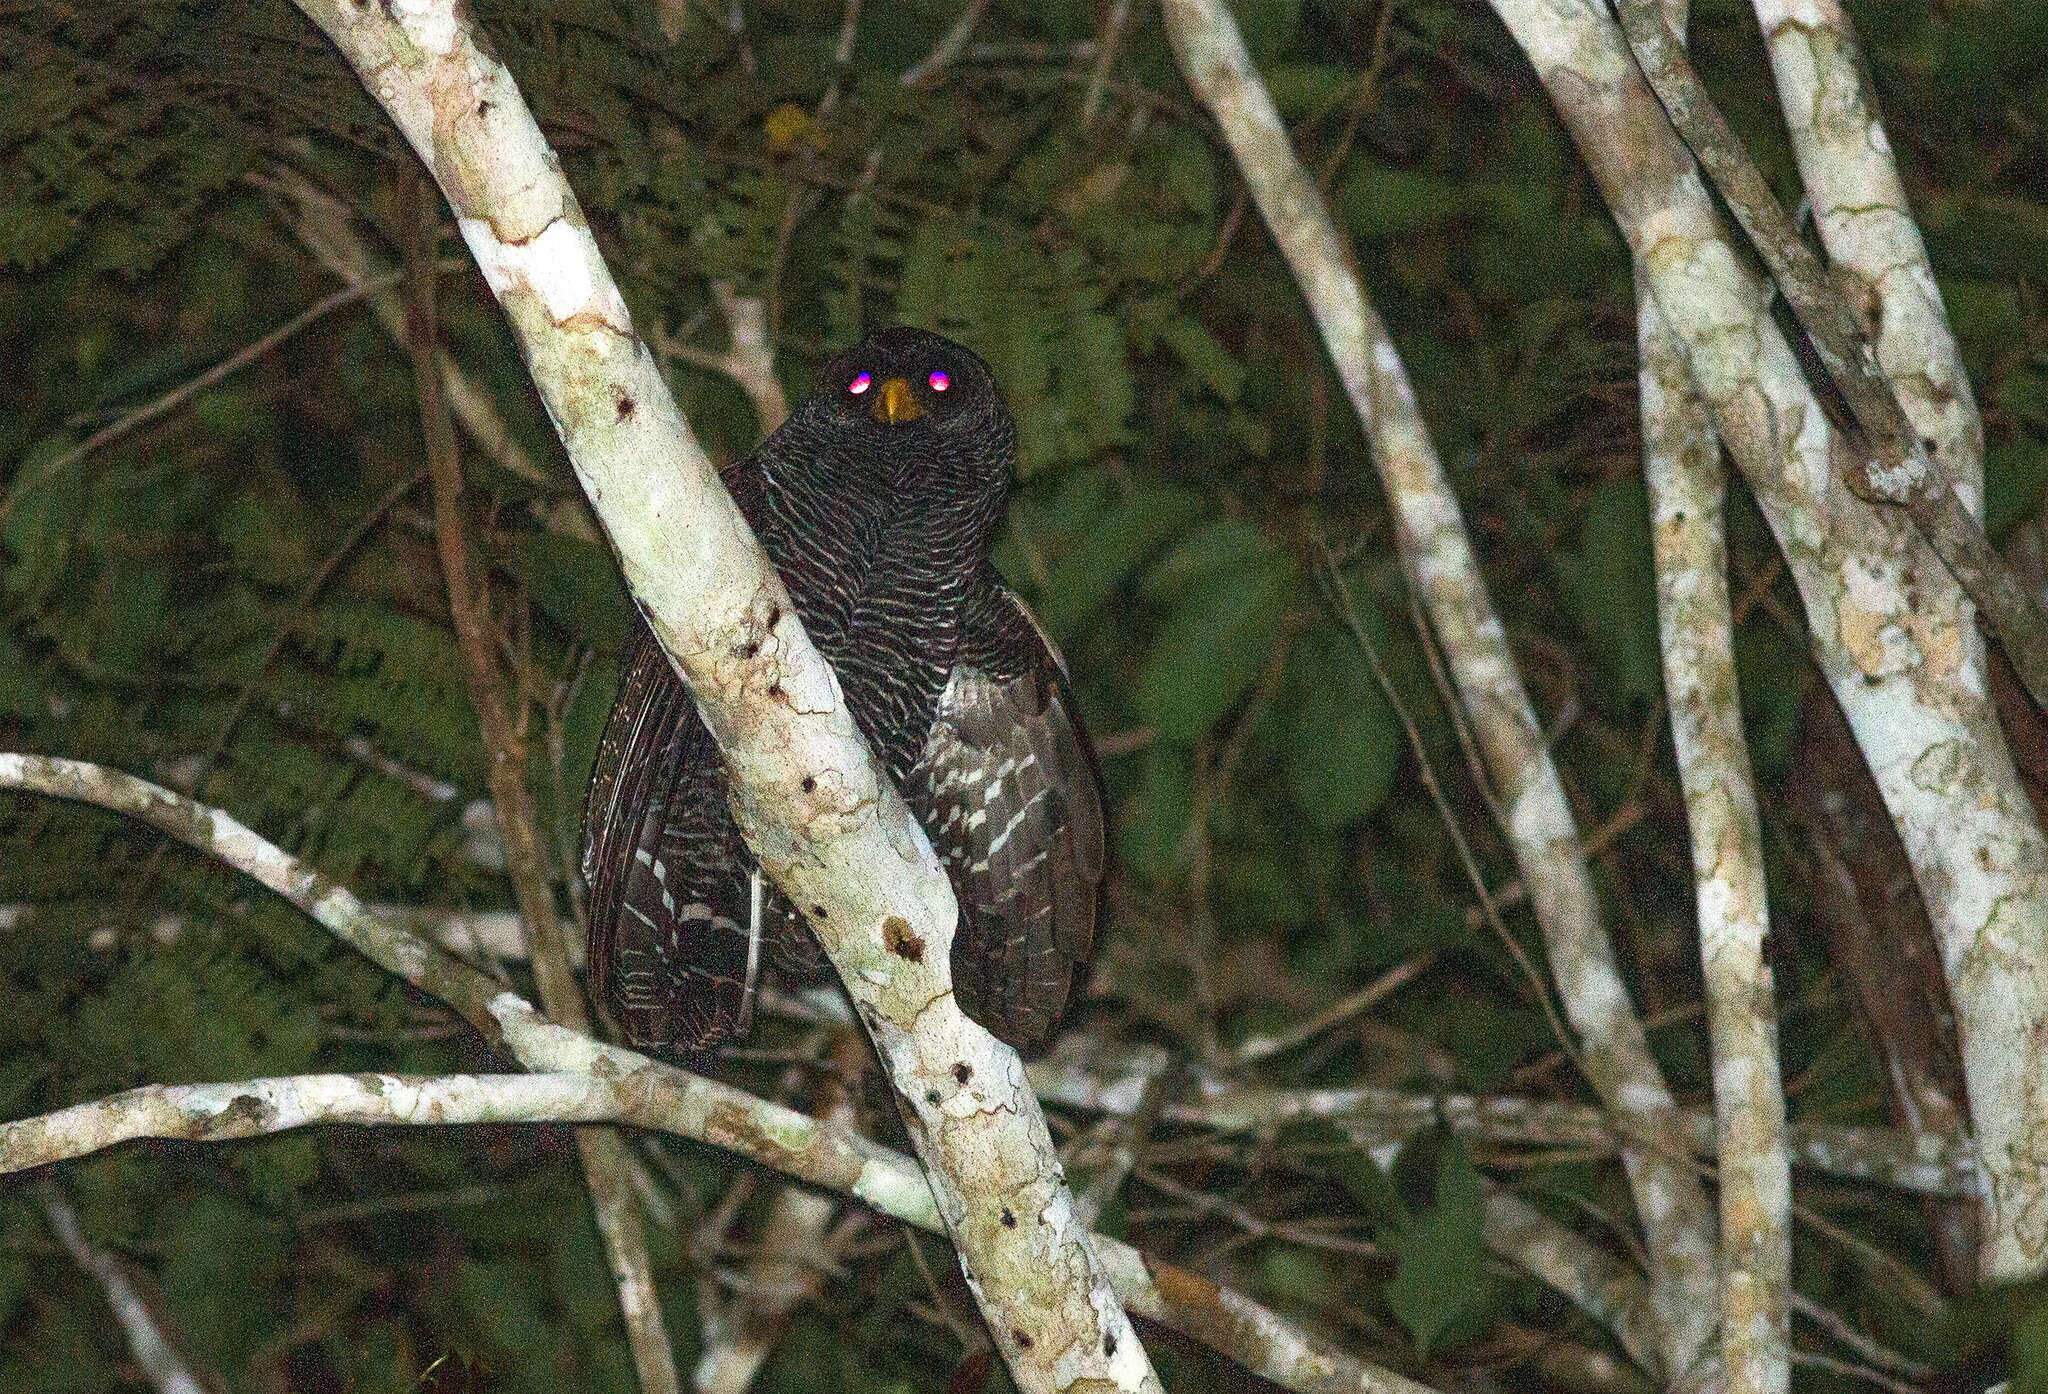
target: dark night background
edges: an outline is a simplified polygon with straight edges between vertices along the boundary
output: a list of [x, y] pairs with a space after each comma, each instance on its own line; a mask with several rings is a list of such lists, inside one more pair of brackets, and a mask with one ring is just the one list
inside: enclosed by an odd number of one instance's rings
[[[993, 364], [1021, 427], [1020, 481], [998, 559], [1068, 653], [1113, 798], [1113, 907], [1079, 1031], [1199, 1054], [1286, 1025], [1418, 956], [1422, 971], [1368, 1015], [1263, 1068], [1258, 1079], [1588, 1099], [1515, 961], [1484, 923], [1392, 710], [1327, 597], [1331, 556], [1497, 893], [1514, 880], [1412, 626], [1380, 488], [1309, 317], [1147, 6], [1134, 6], [1099, 102], [1086, 101], [1107, 3], [993, 4], [960, 57], [917, 88], [898, 82], [959, 16], [955, 2], [863, 6], [848, 67], [834, 65], [841, 7], [815, 4], [690, 7], [672, 45], [644, 5], [480, 3], [474, 7], [563, 161], [643, 332], [718, 353], [727, 343], [712, 281], [766, 301], [780, 381], [801, 397], [824, 359], [873, 325], [911, 321], [966, 341]], [[324, 38], [283, 2], [0, 6], [0, 746], [90, 758], [197, 792], [373, 901], [502, 910], [512, 898], [462, 820], [486, 782], [421, 488], [378, 507], [425, 464], [408, 359], [362, 303], [329, 312], [175, 410], [80, 456], [88, 435], [273, 331], [338, 287], [281, 216], [287, 176], [327, 191], [388, 269], [401, 264], [400, 194], [416, 163]], [[1564, 774], [1651, 1043], [1685, 1103], [1708, 1101], [1689, 853], [1664, 712], [1635, 414], [1635, 316], [1625, 249], [1531, 71], [1483, 6], [1442, 0], [1238, 4], [1248, 43], [1405, 359]], [[55, 1391], [142, 1387], [99, 1292], [50, 1233], [37, 1181], [60, 1184], [96, 1242], [122, 1253], [188, 1353], [238, 1391], [631, 1390], [633, 1366], [566, 1129], [317, 1130], [232, 1146], [131, 1147], [0, 1184], [0, 1387]], [[391, 980], [255, 885], [127, 821], [62, 803], [0, 795], [0, 949], [0, 1113], [17, 1118], [139, 1085], [319, 1071], [502, 1069], [450, 1012]], [[1102, 1226], [1253, 1295], [1366, 1356], [1446, 1388], [1596, 1388], [1547, 1347], [1613, 1351], [1600, 1327], [1478, 1245], [1474, 1167], [1620, 1256], [1635, 1224], [1611, 1156], [1420, 1138], [1384, 1176], [1329, 1130], [1223, 1137], [1161, 1127]], [[1954, 2], [1850, 6], [1985, 420], [1992, 538], [2031, 524], [2048, 470], [2048, 6]], [[1729, 520], [1745, 712], [1763, 798], [1785, 1073], [1793, 1118], [1885, 1124], [1893, 1098], [1836, 913], [1814, 890], [1821, 792], [1867, 797], [1808, 657], [1797, 598], [1739, 486]], [[528, 471], [466, 451], [496, 611], [530, 687], [531, 785], [564, 873], [625, 627], [622, 593], [495, 308], [470, 267], [440, 279], [444, 342], [509, 422]], [[874, 1219], [776, 1354], [760, 1389], [944, 1390], [978, 1321], [943, 1245]], [[1799, 1291], [1895, 1349], [1941, 1367], [2048, 1336], [2025, 1294], [1934, 1321], [1898, 1268], [1939, 1281], [1928, 1205], [1802, 1172], [1796, 1198], [1833, 1227], [1794, 1226]], [[635, 1140], [663, 1207], [647, 1229], [685, 1376], [700, 1340], [698, 1289], [743, 1272], [770, 1177], [723, 1230], [703, 1223], [747, 1169], [702, 1146]], [[1798, 191], [1750, 11], [1696, 3], [1691, 38], [1704, 75], [1789, 207]], [[743, 455], [761, 434], [747, 395], [678, 354], [669, 381], [714, 457]], [[754, 1091], [802, 1098], [822, 1046], [813, 1027], [773, 1018], [724, 1073]], [[1202, 1349], [1146, 1329], [1170, 1389], [1253, 1387]], [[1876, 885], [1904, 877], [1881, 840], [1833, 850]], [[1916, 907], [1894, 894], [1878, 943], [1909, 942]], [[1869, 1388], [1859, 1377], [1800, 1367], [1798, 1388]], [[1535, 923], [1511, 901], [1507, 923], [1540, 963]], [[1929, 1051], [1948, 1070], [1939, 1015], [1921, 1014]], [[1856, 1358], [1798, 1319], [1801, 1346]]]

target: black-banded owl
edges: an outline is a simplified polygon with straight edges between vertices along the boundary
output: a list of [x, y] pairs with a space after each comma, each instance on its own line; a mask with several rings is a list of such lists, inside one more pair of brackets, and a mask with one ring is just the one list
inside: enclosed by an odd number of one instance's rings
[[[951, 878], [962, 913], [952, 946], [953, 981], [963, 1009], [1000, 1038], [1029, 1054], [1047, 1044], [1086, 967], [1100, 910], [1105, 855], [1101, 779], [1058, 653], [988, 559], [1015, 460], [1015, 428], [987, 365], [965, 348], [930, 332], [902, 327], [874, 333], [826, 367], [820, 390], [723, 480], [784, 579], [808, 635], [836, 671], [852, 718], [924, 827]], [[766, 960], [799, 975], [819, 960], [803, 917], [760, 875], [728, 809], [726, 776], [716, 745], [645, 623], [639, 624], [602, 742], [585, 809], [583, 873], [589, 889], [589, 961], [595, 987], [635, 1046], [671, 1052], [701, 1051], [747, 1033], [754, 987]]]

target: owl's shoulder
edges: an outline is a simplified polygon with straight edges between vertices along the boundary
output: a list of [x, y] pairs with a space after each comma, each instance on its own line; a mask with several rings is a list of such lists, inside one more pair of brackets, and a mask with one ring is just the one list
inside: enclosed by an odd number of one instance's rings
[[1029, 608], [992, 563], [984, 562], [970, 582], [963, 611], [961, 659], [992, 675], [1007, 679], [1034, 676], [1046, 687], [1067, 682], [1067, 668], [1063, 654]]

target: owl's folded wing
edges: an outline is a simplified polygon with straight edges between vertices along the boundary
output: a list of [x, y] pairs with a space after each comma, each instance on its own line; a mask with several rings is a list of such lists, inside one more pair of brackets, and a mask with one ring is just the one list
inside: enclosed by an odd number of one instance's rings
[[1100, 908], [1105, 858], [1102, 794], [1094, 760], [1055, 651], [1015, 595], [997, 583], [968, 609], [960, 653], [920, 756], [905, 782], [905, 792], [951, 876], [962, 910], [951, 953], [955, 989], [965, 1012], [1027, 1055], [1045, 1047], [1086, 971]]
[[589, 963], [594, 998], [609, 1003], [629, 1041], [639, 1048], [674, 1051], [705, 1050], [746, 1032], [751, 969], [758, 964], [761, 887], [727, 808], [716, 748], [666, 657], [644, 623], [637, 626], [622, 685], [604, 731], [586, 803], [582, 869], [588, 891]]

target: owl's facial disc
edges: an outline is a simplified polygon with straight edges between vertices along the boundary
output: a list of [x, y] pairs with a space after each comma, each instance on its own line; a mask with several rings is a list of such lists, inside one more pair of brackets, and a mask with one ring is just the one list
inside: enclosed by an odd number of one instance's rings
[[877, 422], [892, 426], [906, 424], [917, 419], [924, 414], [924, 409], [907, 381], [901, 377], [890, 377], [881, 383], [879, 389], [869, 407], [869, 413]]

